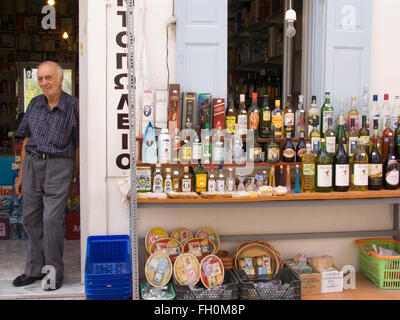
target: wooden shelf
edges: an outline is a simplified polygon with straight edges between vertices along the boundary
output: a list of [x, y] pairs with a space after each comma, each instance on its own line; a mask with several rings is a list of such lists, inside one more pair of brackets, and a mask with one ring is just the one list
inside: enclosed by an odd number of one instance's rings
[[[253, 165], [257, 167], [270, 167], [275, 166], [275, 169], [276, 168], [282, 165], [285, 167], [288, 165], [292, 166], [290, 167], [294, 167], [297, 165], [301, 165], [301, 163], [297, 162], [282, 162], [274, 163], [258, 162], [260, 163], [256, 163], [236, 164], [237, 163], [228, 164], [222, 163], [222, 164], [224, 168], [229, 167], [244, 167], [247, 165]], [[198, 166], [198, 164], [196, 163], [191, 163], [185, 164], [180, 163], [176, 164], [161, 164], [162, 167], [168, 168], [173, 167]], [[139, 162], [137, 162], [137, 166], [143, 167], [156, 166], [156, 164], [151, 164]], [[204, 168], [205, 167], [209, 167], [214, 164], [214, 168], [218, 168], [219, 164], [215, 163], [211, 163], [209, 164], [202, 164]]]
[[228, 203], [232, 204], [239, 203], [264, 203], [280, 201], [302, 201], [325, 200], [346, 200], [376, 199], [395, 198], [400, 197], [400, 190], [383, 190], [379, 191], [368, 191], [362, 192], [350, 191], [342, 193], [337, 192], [327, 193], [322, 193], [296, 194], [292, 193], [285, 196], [276, 196], [252, 198], [244, 198], [236, 199], [238, 198], [218, 199], [205, 199], [201, 198], [195, 199], [138, 199], [138, 203], [149, 204], [175, 204], [184, 203], [199, 204]]

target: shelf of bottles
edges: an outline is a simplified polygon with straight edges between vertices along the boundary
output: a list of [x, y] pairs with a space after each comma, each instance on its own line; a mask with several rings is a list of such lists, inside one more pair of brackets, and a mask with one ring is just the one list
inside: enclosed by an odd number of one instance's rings
[[[389, 191], [396, 191], [399, 187], [400, 132], [400, 98], [396, 97], [393, 107], [389, 105], [389, 96], [385, 94], [383, 106], [379, 106], [378, 97], [374, 95], [372, 107], [360, 114], [357, 110], [356, 98], [351, 98], [351, 107], [346, 116], [344, 112], [344, 100], [341, 101], [339, 115], [334, 126], [334, 111], [330, 101], [330, 93], [326, 93], [326, 99], [320, 110], [316, 104], [316, 97], [312, 98], [311, 106], [305, 111], [303, 97], [299, 96], [297, 109], [292, 105], [292, 97], [288, 95], [286, 105], [282, 108], [279, 100], [275, 100], [275, 108], [271, 107], [269, 98], [265, 95], [263, 106], [259, 107], [257, 92], [252, 94], [252, 105], [247, 109], [245, 95], [240, 95], [240, 104], [237, 111], [231, 98], [226, 109], [224, 129], [220, 127], [212, 132], [196, 130], [197, 134], [193, 140], [186, 136], [183, 140], [178, 128], [173, 137], [168, 134], [168, 146], [157, 144], [159, 150], [165, 150], [158, 153], [158, 163], [149, 164], [138, 161], [138, 167], [149, 167], [148, 178], [151, 186], [147, 192], [171, 192], [216, 192], [222, 194], [228, 192], [249, 192], [262, 197], [263, 193], [275, 193], [275, 189], [287, 190], [280, 195], [290, 196], [296, 194], [316, 194], [325, 195], [335, 193], [382, 191], [383, 196]], [[182, 190], [182, 179], [191, 180], [190, 189]], [[136, 138], [141, 151], [143, 138]], [[155, 188], [156, 182], [162, 181], [162, 187]]]

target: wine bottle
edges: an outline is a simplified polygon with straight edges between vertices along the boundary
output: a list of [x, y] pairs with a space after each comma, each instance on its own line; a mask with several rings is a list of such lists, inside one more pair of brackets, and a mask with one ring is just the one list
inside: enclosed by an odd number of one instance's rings
[[336, 136], [335, 132], [333, 128], [333, 119], [331, 116], [328, 120], [328, 126], [327, 130], [324, 135], [324, 137], [326, 141], [326, 149], [329, 155], [333, 157], [333, 156], [336, 152]]
[[389, 151], [389, 147], [390, 139], [393, 139], [394, 137], [394, 133], [392, 129], [391, 128], [391, 118], [392, 117], [388, 116], [384, 119], [386, 119], [385, 125], [385, 129], [382, 134], [383, 148], [383, 156], [382, 154], [383, 161], [386, 161]]
[[349, 157], [346, 152], [344, 145], [344, 140], [340, 138], [339, 142], [338, 149], [334, 157], [333, 162], [333, 171], [334, 181], [333, 190], [337, 192], [348, 192], [350, 185], [350, 170]]
[[321, 148], [320, 152], [316, 158], [316, 176], [315, 174], [316, 181], [315, 185], [316, 189], [316, 192], [323, 193], [328, 193], [332, 191], [332, 184], [333, 168], [332, 159], [327, 152], [326, 147], [326, 141], [324, 137], [321, 141]]
[[302, 163], [302, 158], [303, 154], [307, 151], [307, 149], [305, 141], [305, 134], [304, 130], [301, 130], [300, 133], [300, 140], [298, 146], [297, 144], [296, 153], [296, 162]]
[[359, 139], [358, 132], [355, 127], [355, 123], [356, 123], [354, 118], [352, 118], [350, 124], [350, 130], [348, 140], [348, 153], [351, 158], [354, 154], [357, 146], [359, 142]]
[[382, 189], [383, 177], [383, 167], [382, 158], [378, 149], [377, 144], [377, 137], [373, 138], [373, 146], [372, 150], [369, 155], [369, 172], [368, 185], [369, 190], [380, 190]]
[[286, 105], [284, 111], [284, 134], [291, 133], [294, 138], [295, 136], [295, 111], [292, 104], [292, 98], [289, 94], [287, 97]]
[[325, 95], [325, 102], [321, 109], [321, 131], [320, 129], [321, 136], [323, 136], [328, 127], [328, 119], [334, 117], [334, 109], [332, 105], [331, 104], [330, 94], [328, 91]]
[[366, 115], [363, 115], [362, 118], [362, 127], [359, 132], [359, 137], [361, 142], [363, 146], [366, 151], [369, 149], [370, 141], [370, 132], [368, 128], [367, 127], [367, 119]]
[[388, 190], [395, 190], [398, 188], [399, 182], [399, 172], [398, 165], [395, 153], [394, 140], [392, 137], [389, 142], [389, 149], [387, 158], [385, 162], [384, 169], [384, 188]]
[[303, 155], [302, 162], [301, 188], [301, 192], [304, 193], [313, 193], [315, 190], [315, 155], [312, 150], [311, 144], [307, 144], [307, 152]]
[[356, 150], [353, 156], [350, 161], [351, 163], [351, 182], [352, 180], [351, 186], [352, 191], [368, 191], [368, 180], [369, 162], [367, 153], [359, 141]]
[[252, 96], [252, 104], [250, 108], [249, 107], [248, 118], [248, 129], [253, 132], [254, 136], [254, 138], [258, 138], [259, 133], [260, 117], [260, 110], [257, 105], [258, 97], [257, 93], [253, 93]]

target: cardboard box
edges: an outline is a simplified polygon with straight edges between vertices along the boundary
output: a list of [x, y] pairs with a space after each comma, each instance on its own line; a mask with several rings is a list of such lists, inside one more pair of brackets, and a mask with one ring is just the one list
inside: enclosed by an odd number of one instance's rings
[[12, 198], [13, 192], [13, 186], [11, 185], [7, 186], [0, 186], [0, 210], [4, 210], [7, 211], [12, 209], [13, 203], [13, 196]]
[[[325, 294], [326, 293], [330, 293], [343, 292], [343, 271], [339, 271], [338, 267], [332, 266], [338, 271], [327, 271], [321, 272], [321, 293]], [[317, 271], [319, 271], [318, 268]]]
[[68, 240], [75, 240], [80, 239], [80, 213], [78, 212], [66, 212], [65, 217], [65, 238]]
[[298, 275], [301, 280], [301, 295], [304, 296], [317, 295], [321, 294], [322, 278], [322, 274], [317, 272], [310, 274], [299, 274], [294, 270], [287, 264], [286, 265], [286, 266]]
[[327, 268], [333, 266], [334, 262], [334, 258], [332, 256], [328, 256], [326, 255], [324, 256], [316, 257], [308, 259], [308, 261], [309, 265], [316, 269], [321, 268]]

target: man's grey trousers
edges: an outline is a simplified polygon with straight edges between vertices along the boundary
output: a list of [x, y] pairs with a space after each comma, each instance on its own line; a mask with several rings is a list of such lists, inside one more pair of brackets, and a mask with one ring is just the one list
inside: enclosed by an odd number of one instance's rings
[[33, 277], [37, 277], [42, 276], [42, 268], [45, 266], [53, 266], [56, 271], [56, 281], [63, 281], [63, 256], [65, 229], [63, 223], [68, 200], [73, 175], [74, 159], [68, 158], [35, 159], [29, 155], [27, 153], [23, 163], [22, 181], [23, 203], [23, 218], [25, 230], [29, 237], [28, 242], [27, 262], [24, 274]]

